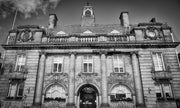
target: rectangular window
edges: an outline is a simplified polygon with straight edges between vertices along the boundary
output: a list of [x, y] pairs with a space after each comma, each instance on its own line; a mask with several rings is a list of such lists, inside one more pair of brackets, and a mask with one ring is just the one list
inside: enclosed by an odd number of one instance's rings
[[83, 61], [83, 67], [84, 71], [82, 72], [88, 73], [92, 73], [93, 71], [93, 59], [91, 55], [85, 55]]
[[58, 73], [62, 72], [62, 67], [63, 61], [63, 57], [54, 57], [53, 62], [53, 71], [54, 73]]
[[114, 72], [117, 73], [123, 73], [124, 71], [124, 61], [122, 55], [115, 55], [113, 56], [113, 60]]
[[155, 71], [161, 71], [165, 70], [164, 61], [163, 62], [163, 57], [162, 53], [161, 53], [155, 52], [157, 53], [153, 53], [152, 55], [154, 66]]
[[16, 63], [15, 67], [15, 71], [21, 71], [25, 68], [26, 56], [22, 54], [23, 55], [17, 55]]
[[10, 84], [9, 91], [9, 95], [7, 96], [11, 97], [15, 97], [16, 93], [17, 84], [16, 83], [12, 84], [14, 83]]
[[163, 98], [161, 87], [161, 85], [157, 85], [156, 84], [155, 89], [156, 96], [158, 100], [162, 98]]
[[9, 85], [9, 90], [8, 97], [10, 97], [14, 99], [17, 98], [22, 98], [23, 97], [24, 85], [24, 81], [16, 80], [11, 80], [10, 84]]
[[170, 84], [159, 84], [155, 86], [155, 90], [157, 99], [160, 100], [160, 99], [163, 100], [161, 99], [165, 100], [172, 99], [173, 98]]
[[163, 89], [165, 97], [165, 98], [169, 99], [167, 98], [172, 98], [171, 86], [168, 84], [163, 84]]

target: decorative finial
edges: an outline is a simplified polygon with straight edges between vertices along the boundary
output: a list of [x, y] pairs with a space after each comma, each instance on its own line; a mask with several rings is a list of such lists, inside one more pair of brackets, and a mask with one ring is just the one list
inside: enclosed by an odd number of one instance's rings
[[88, 0], [87, 2], [87, 6], [91, 5], [90, 4]]

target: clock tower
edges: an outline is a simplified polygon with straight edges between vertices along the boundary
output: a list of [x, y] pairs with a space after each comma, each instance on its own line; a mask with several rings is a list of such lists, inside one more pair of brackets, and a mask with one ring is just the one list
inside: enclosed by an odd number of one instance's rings
[[81, 19], [81, 26], [94, 26], [95, 24], [95, 18], [92, 6], [91, 7], [88, 1], [86, 5], [86, 6], [83, 7], [83, 11]]

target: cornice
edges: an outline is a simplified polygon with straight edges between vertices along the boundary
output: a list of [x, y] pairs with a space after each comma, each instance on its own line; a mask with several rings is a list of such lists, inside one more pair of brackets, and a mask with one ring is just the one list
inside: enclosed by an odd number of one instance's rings
[[109, 43], [104, 42], [102, 43], [98, 42], [88, 43], [78, 43], [70, 42], [68, 43], [60, 43], [54, 44], [56, 43], [34, 44], [18, 44], [6, 45], [2, 45], [3, 48], [7, 50], [20, 50], [27, 49], [25, 50], [38, 49], [72, 49], [87, 48], [96, 49], [100, 49], [105, 48], [103, 49], [116, 48], [140, 48], [144, 49], [151, 48], [176, 48], [180, 43], [180, 42], [162, 42], [146, 43], [113, 43], [107, 42]]

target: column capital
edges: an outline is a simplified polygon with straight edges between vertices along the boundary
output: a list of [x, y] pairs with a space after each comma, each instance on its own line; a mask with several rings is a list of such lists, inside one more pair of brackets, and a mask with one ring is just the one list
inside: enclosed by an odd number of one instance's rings
[[131, 51], [130, 54], [133, 55], [133, 54], [138, 55], [138, 52], [140, 51]]
[[78, 53], [76, 52], [70, 52], [67, 54], [72, 55], [70, 54], [76, 55]]
[[43, 50], [41, 50], [40, 52], [39, 50], [39, 55], [45, 55], [46, 57], [47, 53], [47, 52]]
[[106, 56], [107, 52], [108, 51], [102, 50], [101, 51], [100, 49], [99, 54], [103, 55], [101, 54], [105, 54]]

